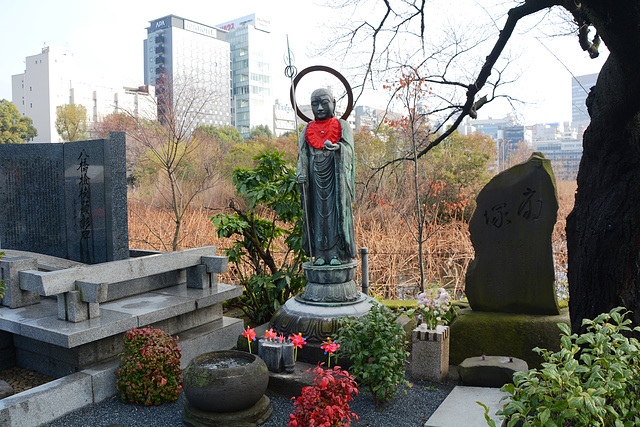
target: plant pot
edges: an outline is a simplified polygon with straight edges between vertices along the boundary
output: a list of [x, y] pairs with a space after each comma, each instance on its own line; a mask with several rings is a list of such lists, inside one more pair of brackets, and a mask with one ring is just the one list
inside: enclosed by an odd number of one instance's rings
[[183, 374], [183, 386], [186, 397], [190, 404], [203, 411], [222, 413], [240, 411], [251, 407], [259, 401], [264, 394], [268, 386], [269, 376], [266, 364], [255, 355], [239, 351], [228, 350], [206, 353], [196, 357], [188, 365]]

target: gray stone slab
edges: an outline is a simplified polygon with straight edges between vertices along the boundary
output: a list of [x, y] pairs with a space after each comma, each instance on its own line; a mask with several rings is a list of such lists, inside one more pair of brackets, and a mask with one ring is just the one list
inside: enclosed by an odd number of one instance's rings
[[19, 275], [19, 271], [37, 269], [38, 264], [36, 259], [27, 257], [3, 257], [0, 261], [0, 277], [4, 282], [6, 286], [5, 296], [2, 299], [2, 305], [8, 306], [12, 308], [16, 308], [38, 303], [40, 299], [39, 295], [34, 292], [20, 290]]
[[78, 372], [77, 366], [73, 364], [71, 360], [68, 361], [51, 358], [45, 355], [38, 353], [28, 352], [18, 348], [16, 348], [16, 361], [18, 365], [26, 369], [39, 372], [40, 373], [55, 378], [61, 378]]
[[9, 397], [0, 401], [0, 425], [14, 427], [36, 427], [51, 421], [79, 408], [83, 407], [92, 403], [92, 391], [91, 376], [84, 373], [76, 373]]
[[205, 265], [195, 265], [197, 266], [190, 267], [186, 269], [187, 281], [187, 287], [191, 288], [202, 289], [206, 289], [211, 287], [211, 280], [210, 273], [207, 273], [207, 269]]
[[189, 362], [195, 357], [201, 354], [212, 351], [229, 349], [233, 348], [236, 343], [237, 337], [242, 333], [243, 327], [243, 321], [235, 318], [223, 317], [222, 319], [190, 330], [183, 333], [179, 336], [179, 345], [182, 351], [181, 364], [181, 369], [185, 369]]
[[484, 417], [484, 409], [475, 402], [479, 401], [486, 405], [490, 408], [489, 414], [492, 420], [496, 421], [496, 425], [500, 425], [499, 417], [494, 414], [507, 402], [500, 402], [501, 398], [509, 394], [501, 391], [496, 388], [456, 386], [452, 391], [438, 408], [426, 422], [425, 427], [486, 427], [487, 423]]
[[157, 291], [158, 293], [177, 296], [194, 299], [198, 308], [202, 308], [211, 305], [226, 301], [241, 296], [243, 291], [242, 286], [231, 285], [221, 283], [217, 285], [217, 289], [212, 288], [206, 289], [201, 289], [189, 288], [182, 286], [178, 286], [167, 288]]
[[120, 362], [120, 357], [115, 357], [95, 364], [82, 370], [81, 372], [91, 376], [93, 395], [93, 403], [98, 403], [114, 396], [117, 395], [116, 381], [117, 377], [116, 373], [119, 368]]
[[469, 224], [470, 235], [476, 256], [467, 269], [465, 293], [473, 310], [480, 311], [554, 315], [559, 314], [554, 284], [555, 275], [551, 237], [557, 217], [558, 199], [555, 181], [550, 161], [539, 153], [535, 153], [525, 162], [517, 165], [495, 176], [478, 194], [476, 208]]
[[158, 290], [164, 288], [186, 283], [186, 270], [175, 270], [167, 272], [143, 277], [136, 279], [119, 282], [109, 284], [107, 291], [107, 297], [106, 301], [111, 301], [135, 295]]
[[107, 301], [108, 289], [108, 283], [98, 283], [81, 281], [77, 281], [76, 284], [82, 294], [82, 300], [86, 302], [99, 303]]
[[118, 312], [103, 310], [100, 317], [79, 323], [66, 322], [57, 318], [57, 304], [55, 300], [46, 297], [40, 304], [16, 309], [0, 308], [0, 329], [63, 347], [69, 348], [104, 338], [138, 326], [138, 319], [134, 316]]
[[192, 311], [196, 309], [195, 301], [193, 299], [152, 292], [115, 301], [106, 303], [101, 305], [102, 312], [108, 311], [130, 316], [135, 316], [137, 319], [137, 327], [145, 326], [163, 320]]
[[1, 251], [6, 253], [6, 257], [22, 257], [35, 258], [37, 261], [39, 270], [49, 271], [69, 268], [83, 265], [83, 263], [58, 257], [27, 251], [8, 249], [2, 249]]
[[202, 256], [202, 262], [207, 268], [207, 272], [212, 273], [220, 274], [225, 273], [228, 269], [228, 257], [224, 256]]
[[43, 296], [50, 296], [74, 290], [76, 281], [101, 282], [115, 283], [184, 268], [199, 264], [202, 256], [215, 254], [216, 246], [209, 246], [175, 252], [152, 255], [138, 258], [108, 262], [102, 264], [83, 266], [62, 270], [49, 272], [29, 271], [20, 272], [20, 289], [33, 291]]

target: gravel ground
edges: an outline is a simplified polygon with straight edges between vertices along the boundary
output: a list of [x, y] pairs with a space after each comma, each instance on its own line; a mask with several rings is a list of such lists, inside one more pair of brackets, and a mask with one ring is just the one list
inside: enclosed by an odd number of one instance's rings
[[[454, 384], [441, 384], [422, 381], [414, 381], [406, 396], [401, 392], [383, 406], [381, 410], [376, 408], [372, 397], [364, 388], [350, 405], [350, 410], [358, 415], [360, 421], [351, 423], [355, 426], [396, 427], [421, 427], [442, 402], [453, 388]], [[182, 426], [182, 411], [185, 399], [182, 392], [179, 400], [174, 403], [165, 403], [159, 406], [147, 407], [124, 403], [117, 397], [75, 411], [46, 425], [52, 427], [82, 427], [89, 426], [96, 427], [111, 426], [140, 427], [163, 426]], [[293, 409], [292, 401], [287, 398], [269, 396], [274, 413], [264, 427], [284, 427], [288, 423], [289, 415]]]

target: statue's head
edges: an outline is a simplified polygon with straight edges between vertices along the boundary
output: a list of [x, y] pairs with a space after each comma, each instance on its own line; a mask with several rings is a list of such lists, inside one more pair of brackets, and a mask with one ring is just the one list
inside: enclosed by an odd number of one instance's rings
[[315, 120], [322, 121], [334, 117], [336, 102], [334, 97], [330, 90], [323, 88], [314, 91], [311, 96], [311, 106]]

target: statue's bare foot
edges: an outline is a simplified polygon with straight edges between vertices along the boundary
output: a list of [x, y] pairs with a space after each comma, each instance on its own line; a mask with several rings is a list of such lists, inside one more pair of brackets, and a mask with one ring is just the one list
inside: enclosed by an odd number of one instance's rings
[[339, 259], [335, 258], [333, 258], [332, 260], [331, 258], [330, 265], [334, 266], [341, 265], [341, 263]]
[[317, 258], [314, 263], [315, 266], [321, 266], [325, 264], [325, 260], [322, 258]]

